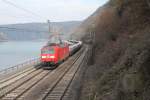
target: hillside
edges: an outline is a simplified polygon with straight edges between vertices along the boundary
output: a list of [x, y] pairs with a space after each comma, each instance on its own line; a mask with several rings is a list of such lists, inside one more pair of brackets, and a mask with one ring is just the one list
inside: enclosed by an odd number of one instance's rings
[[[2, 32], [6, 33], [6, 36], [7, 34], [9, 40], [32, 40], [43, 39], [47, 38], [49, 34], [48, 31], [48, 24], [46, 23], [26, 23], [24, 24], [18, 24], [4, 25], [0, 25], [0, 27], [8, 27], [6, 28], [0, 28], [0, 32]], [[66, 37], [67, 36], [70, 34], [71, 30], [72, 30], [80, 24], [80, 22], [76, 21], [71, 21], [69, 22], [51, 22], [51, 28], [53, 29], [55, 28], [56, 30], [60, 30], [62, 34], [63, 33]]]
[[99, 20], [99, 17], [104, 7], [101, 7], [99, 8], [90, 16], [86, 19], [77, 27], [73, 30], [72, 35], [71, 33], [72, 38], [76, 39], [80, 39], [86, 35], [90, 29], [91, 27], [95, 27], [98, 23], [97, 21]]
[[[96, 12], [83, 22], [73, 35], [75, 38], [82, 39], [85, 44], [89, 45], [94, 54], [88, 59], [88, 65], [83, 66], [87, 70], [83, 73], [79, 73], [84, 76], [81, 78], [82, 82], [80, 86], [80, 93], [78, 93], [79, 100], [150, 100], [150, 66], [150, 24], [150, 0], [110, 0], [107, 4], [97, 10]], [[95, 42], [89, 43], [87, 41], [89, 33], [95, 33]]]

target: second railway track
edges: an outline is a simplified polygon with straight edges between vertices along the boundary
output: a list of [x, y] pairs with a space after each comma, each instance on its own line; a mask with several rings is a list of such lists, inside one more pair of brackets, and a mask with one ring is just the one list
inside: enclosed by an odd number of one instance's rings
[[[24, 100], [61, 100], [65, 94], [65, 93], [78, 69], [85, 55], [86, 51], [85, 51], [82, 48], [81, 50], [71, 57], [65, 62], [59, 66], [59, 67], [54, 70], [45, 70], [41, 69], [35, 70], [33, 69], [23, 73], [25, 75], [19, 74], [18, 77], [17, 75], [5, 81], [4, 82], [5, 83], [4, 88], [1, 88], [0, 91], [0, 100], [17, 100], [15, 99]], [[3, 87], [1, 84], [0, 82], [0, 87]], [[83, 54], [83, 50], [84, 52]], [[16, 78], [17, 76], [18, 78]], [[3, 85], [3, 81], [2, 83]]]

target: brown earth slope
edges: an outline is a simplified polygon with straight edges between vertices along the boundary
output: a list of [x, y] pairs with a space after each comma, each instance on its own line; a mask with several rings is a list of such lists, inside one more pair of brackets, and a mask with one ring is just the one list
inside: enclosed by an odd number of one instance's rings
[[[82, 27], [84, 29], [78, 33], [84, 33], [82, 39], [85, 40], [86, 36], [89, 32], [95, 32], [95, 43], [91, 45], [93, 45], [94, 54], [91, 58], [94, 62], [87, 66], [85, 74], [83, 78], [83, 83], [81, 91], [80, 99], [83, 100], [150, 100], [150, 42], [150, 5], [149, 0], [110, 0], [105, 6], [97, 10], [95, 17], [89, 17], [80, 27], [80, 31]], [[86, 21], [92, 22], [86, 26], [84, 23], [88, 23]], [[76, 36], [80, 36], [77, 33]]]

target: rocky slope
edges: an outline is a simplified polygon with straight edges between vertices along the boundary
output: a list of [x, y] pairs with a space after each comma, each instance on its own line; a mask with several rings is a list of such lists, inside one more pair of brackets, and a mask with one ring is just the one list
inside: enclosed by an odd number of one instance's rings
[[[85, 43], [88, 43], [88, 45], [92, 45], [93, 54], [89, 61], [89, 62], [94, 61], [87, 66], [83, 66], [87, 69], [83, 78], [83, 84], [81, 88], [81, 92], [80, 99], [83, 100], [150, 100], [150, 66], [150, 9], [149, 0], [111, 0], [103, 7], [97, 10], [94, 15], [90, 16], [80, 27], [79, 34], [75, 34], [76, 38], [83, 39]], [[88, 37], [88, 33], [95, 33], [95, 42], [89, 44], [89, 43], [85, 41]], [[94, 23], [94, 25], [88, 24], [83, 24], [88, 22]], [[82, 33], [84, 35], [78, 35]], [[81, 32], [81, 28], [83, 28], [82, 30]]]

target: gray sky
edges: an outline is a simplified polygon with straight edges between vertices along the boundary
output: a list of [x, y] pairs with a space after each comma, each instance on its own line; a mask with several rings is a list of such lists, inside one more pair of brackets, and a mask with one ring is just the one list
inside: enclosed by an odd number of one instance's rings
[[[109, 0], [0, 0], [0, 24], [9, 24], [18, 23], [37, 22], [46, 22], [47, 19], [49, 19], [52, 21], [65, 21], [78, 20], [82, 20], [86, 18], [90, 15], [99, 7], [106, 3]], [[7, 2], [11, 2], [16, 6], [19, 8], [17, 8]], [[23, 9], [28, 10], [28, 12], [26, 11], [21, 10]], [[34, 15], [29, 12], [30, 11], [34, 13]], [[17, 9], [20, 8], [22, 9]]]

